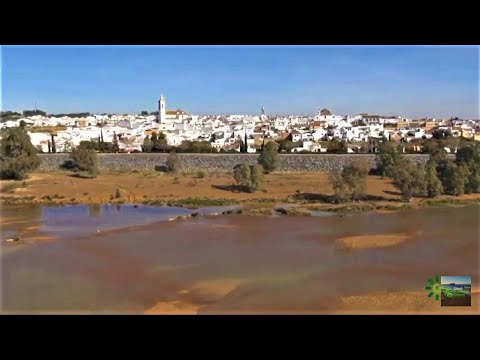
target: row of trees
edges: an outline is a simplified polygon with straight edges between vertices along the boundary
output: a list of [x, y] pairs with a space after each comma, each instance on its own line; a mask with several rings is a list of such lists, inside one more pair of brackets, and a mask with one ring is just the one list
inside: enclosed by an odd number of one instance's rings
[[[394, 186], [400, 191], [401, 198], [408, 203], [414, 197], [427, 197], [432, 198], [443, 194], [457, 196], [476, 192], [480, 192], [480, 144], [466, 142], [458, 149], [454, 159], [449, 158], [441, 142], [434, 143], [429, 149], [430, 156], [425, 165], [418, 163], [416, 164], [401, 154], [401, 147], [389, 142], [383, 142], [380, 147], [373, 173], [385, 177], [391, 178]], [[366, 162], [361, 160], [350, 163], [341, 170], [336, 169], [330, 172], [330, 182], [334, 191], [336, 200], [340, 202], [361, 199], [365, 194], [367, 176], [371, 172], [370, 167]]]
[[47, 116], [46, 112], [38, 109], [34, 109], [36, 110], [25, 110], [23, 111], [23, 115], [24, 117], [28, 117], [38, 115]]
[[457, 151], [454, 159], [449, 158], [442, 146], [438, 145], [430, 150], [430, 156], [425, 166], [421, 164], [414, 164], [408, 159], [402, 156], [394, 146], [387, 144], [380, 149], [380, 153], [378, 157], [376, 170], [379, 175], [392, 178], [394, 186], [401, 191], [402, 197], [405, 201], [410, 201], [412, 197], [419, 196], [434, 197], [441, 194], [452, 195], [456, 196], [480, 191], [480, 145], [476, 143], [462, 145]]
[[87, 117], [91, 115], [89, 112], [83, 112], [79, 113], [63, 113], [53, 114], [49, 114], [50, 117], [63, 117], [80, 118]]

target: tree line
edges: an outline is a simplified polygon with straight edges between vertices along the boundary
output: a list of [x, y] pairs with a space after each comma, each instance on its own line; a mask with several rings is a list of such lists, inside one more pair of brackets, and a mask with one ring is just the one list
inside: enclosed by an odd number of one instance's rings
[[400, 147], [388, 142], [381, 145], [376, 160], [376, 167], [372, 169], [363, 161], [356, 161], [349, 164], [341, 170], [336, 169], [330, 172], [330, 180], [337, 202], [360, 200], [365, 194], [367, 174], [371, 173], [391, 179], [393, 184], [400, 192], [402, 200], [409, 203], [413, 197], [426, 197], [433, 198], [439, 195], [451, 195], [455, 196], [480, 192], [480, 143], [464, 143], [457, 151], [454, 159], [449, 158], [441, 143], [437, 143], [429, 148], [429, 158], [425, 165], [418, 163], [416, 164], [401, 154]]

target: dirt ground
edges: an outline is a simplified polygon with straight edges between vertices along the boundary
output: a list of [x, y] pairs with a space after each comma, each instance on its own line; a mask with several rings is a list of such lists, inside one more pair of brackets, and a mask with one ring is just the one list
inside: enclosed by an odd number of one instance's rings
[[[2, 189], [14, 183], [19, 187], [8, 191], [0, 190], [0, 198], [3, 200], [23, 198], [30, 203], [85, 204], [122, 203], [141, 203], [147, 201], [165, 202], [191, 198], [195, 199], [228, 200], [235, 202], [251, 202], [251, 207], [269, 207], [263, 202], [277, 203], [281, 202], [302, 203], [310, 207], [323, 203], [323, 207], [333, 205], [317, 198], [321, 196], [328, 196], [333, 194], [327, 173], [277, 173], [265, 175], [265, 185], [262, 191], [251, 193], [241, 192], [235, 189], [235, 181], [230, 173], [211, 173], [200, 179], [196, 174], [185, 174], [173, 175], [160, 172], [150, 171], [148, 172], [112, 173], [100, 174], [96, 179], [84, 179], [71, 176], [69, 172], [41, 173], [34, 173], [24, 182], [2, 181], [0, 185]], [[403, 206], [398, 190], [393, 186], [390, 179], [369, 175], [366, 190], [368, 195], [383, 198], [375, 200], [376, 205], [383, 204], [391, 206]], [[438, 198], [461, 200], [480, 199], [480, 194], [472, 194], [459, 197], [442, 196]], [[300, 194], [313, 197], [313, 201], [306, 201], [296, 198]], [[418, 204], [426, 199], [414, 199], [411, 205]], [[366, 204], [371, 201], [364, 201], [359, 204]]]

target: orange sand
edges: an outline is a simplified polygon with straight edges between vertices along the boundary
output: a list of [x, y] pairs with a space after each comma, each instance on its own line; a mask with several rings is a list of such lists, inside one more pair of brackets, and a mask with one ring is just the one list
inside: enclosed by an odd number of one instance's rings
[[479, 301], [479, 293], [472, 294], [472, 307], [442, 307], [439, 301], [435, 301], [427, 297], [425, 292], [419, 291], [413, 291], [411, 292], [381, 292], [364, 295], [349, 296], [340, 298], [337, 307], [336, 314], [480, 314]]
[[368, 235], [354, 236], [337, 239], [337, 243], [339, 247], [343, 248], [354, 249], [358, 249], [379, 248], [388, 247], [397, 245], [411, 238], [411, 235], [403, 233], [399, 234], [388, 234]]

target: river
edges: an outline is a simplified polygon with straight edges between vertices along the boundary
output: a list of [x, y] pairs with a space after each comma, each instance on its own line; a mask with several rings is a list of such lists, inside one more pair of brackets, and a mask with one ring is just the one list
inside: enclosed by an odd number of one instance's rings
[[[96, 313], [119, 314], [164, 313], [275, 313], [339, 313], [346, 305], [345, 298], [380, 293], [417, 294], [410, 306], [415, 309], [442, 313], [443, 308], [427, 297], [424, 287], [434, 275], [472, 275], [473, 288], [478, 287], [480, 206], [452, 207], [435, 207], [381, 214], [371, 213], [342, 216], [294, 217], [290, 216], [260, 217], [239, 215], [227, 216], [200, 216], [172, 221], [167, 221], [178, 216], [191, 214], [193, 210], [166, 207], [128, 206], [103, 206], [34, 207], [2, 207], [1, 276], [1, 313]], [[392, 246], [351, 249], [339, 246], [338, 239], [364, 236], [359, 241], [375, 235], [388, 236], [393, 234], [405, 237], [405, 241]], [[386, 296], [369, 301], [359, 300], [353, 312], [368, 313], [383, 305], [387, 312], [396, 312], [394, 301], [406, 303], [400, 297]], [[217, 209], [203, 209], [197, 212], [204, 214], [221, 211]], [[5, 242], [17, 234], [21, 235], [21, 241]]]

